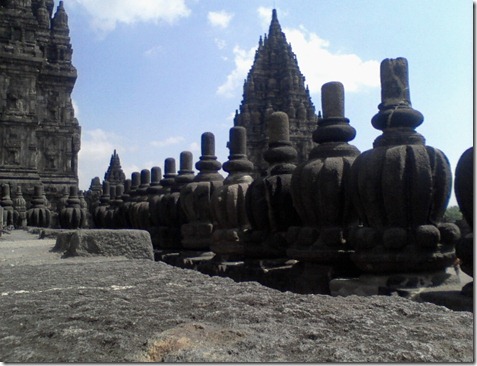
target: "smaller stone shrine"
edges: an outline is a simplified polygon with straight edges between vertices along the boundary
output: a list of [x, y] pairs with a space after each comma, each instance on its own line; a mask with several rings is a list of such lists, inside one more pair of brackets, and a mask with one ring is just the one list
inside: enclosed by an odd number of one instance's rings
[[292, 174], [296, 167], [297, 153], [290, 140], [288, 115], [283, 112], [274, 112], [268, 118], [268, 150], [264, 151], [263, 158], [268, 164], [269, 168], [265, 176], [256, 178], [247, 191], [246, 202], [247, 215], [252, 228], [245, 234], [245, 257], [250, 258], [264, 259], [277, 258], [285, 258], [288, 245], [286, 238], [287, 231], [290, 226], [300, 226], [301, 221], [293, 205], [290, 189]]
[[182, 225], [181, 230], [183, 247], [187, 249], [198, 250], [208, 250], [212, 242], [212, 236], [216, 223], [211, 213], [211, 198], [215, 190], [222, 186], [224, 178], [218, 171], [223, 167], [215, 155], [215, 136], [210, 132], [204, 132], [201, 137], [201, 156], [195, 166], [199, 172], [191, 183], [186, 184], [182, 189], [180, 195], [180, 201], [188, 222]]
[[163, 195], [159, 204], [159, 219], [160, 223], [159, 230], [159, 247], [166, 249], [181, 248], [181, 229], [182, 225], [187, 223], [187, 218], [181, 205], [180, 198], [181, 191], [184, 186], [192, 182], [194, 178], [194, 171], [192, 170], [193, 160], [193, 156], [191, 152], [187, 151], [183, 151], [180, 155], [179, 172], [175, 173], [175, 159], [169, 158], [174, 164], [168, 169], [165, 161], [166, 172], [165, 177], [168, 176], [169, 180], [166, 185], [170, 183], [170, 190]]
[[360, 151], [348, 142], [355, 138], [356, 132], [344, 115], [344, 86], [338, 82], [329, 82], [322, 86], [322, 99], [323, 117], [319, 117], [317, 128], [313, 135], [313, 139], [317, 144], [310, 153], [309, 160], [299, 165], [292, 174], [291, 189], [294, 204], [303, 222], [303, 226], [289, 228], [288, 239], [290, 243], [290, 247], [287, 252], [290, 257], [301, 261], [332, 265], [335, 270], [346, 271], [351, 270], [353, 266], [350, 259], [352, 248], [348, 239], [349, 232], [358, 225], [358, 216], [352, 205], [349, 183], [351, 167]]
[[363, 225], [354, 232], [353, 243], [356, 250], [351, 259], [362, 271], [378, 273], [441, 271], [453, 264], [455, 257], [454, 245], [460, 236], [460, 231], [455, 224], [441, 223], [451, 193], [452, 175], [448, 159], [440, 150], [425, 145], [425, 138], [414, 130], [423, 122], [424, 116], [411, 106], [408, 76], [408, 64], [406, 58], [384, 59], [381, 64], [381, 91], [382, 103], [378, 106], [379, 111], [372, 119], [372, 126], [384, 132], [374, 141], [373, 149], [364, 152], [357, 157], [351, 169], [351, 196]]
[[216, 254], [217, 260], [231, 260], [242, 259], [244, 254], [244, 233], [251, 227], [246, 214], [245, 201], [248, 188], [253, 181], [252, 175], [253, 165], [247, 158], [246, 153], [246, 129], [242, 127], [232, 127], [229, 132], [229, 141], [227, 145], [230, 152], [227, 162], [223, 163], [223, 168], [228, 174], [222, 185], [216, 189], [211, 198], [211, 203], [212, 213], [217, 225], [212, 237], [213, 239], [210, 249]]

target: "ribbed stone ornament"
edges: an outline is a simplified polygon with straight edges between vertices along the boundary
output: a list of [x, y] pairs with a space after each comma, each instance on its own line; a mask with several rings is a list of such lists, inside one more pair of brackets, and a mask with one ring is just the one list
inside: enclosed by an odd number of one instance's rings
[[211, 197], [215, 190], [223, 184], [224, 177], [218, 173], [222, 166], [215, 155], [215, 136], [210, 132], [204, 132], [201, 137], [201, 156], [195, 166], [199, 172], [191, 183], [186, 184], [181, 190], [180, 195], [180, 202], [187, 219], [187, 223], [182, 225], [181, 230], [183, 247], [187, 249], [194, 249], [207, 250], [210, 248], [215, 222], [211, 212]]
[[10, 195], [10, 186], [7, 182], [1, 185], [2, 195], [0, 202], [0, 204], [3, 208], [3, 225], [6, 226], [13, 226], [14, 224], [14, 211], [13, 202]]
[[350, 270], [350, 260], [351, 248], [347, 240], [349, 229], [357, 225], [358, 217], [351, 204], [351, 199], [349, 189], [350, 169], [354, 161], [360, 152], [356, 147], [348, 143], [355, 137], [356, 131], [349, 123], [349, 119], [345, 118], [344, 107], [344, 86], [339, 82], [329, 82], [322, 86], [322, 101], [323, 117], [318, 119], [317, 129], [313, 132], [313, 139], [318, 145], [313, 148], [309, 156], [309, 160], [299, 165], [292, 174], [291, 189], [294, 205], [303, 223], [302, 227], [293, 227], [289, 229], [288, 236], [290, 247], [287, 252], [289, 257], [302, 261], [329, 265], [333, 265], [341, 270]]
[[34, 195], [32, 201], [32, 206], [27, 212], [27, 220], [28, 226], [39, 227], [49, 227], [51, 222], [51, 213], [49, 209], [45, 206], [46, 198], [44, 192], [43, 185], [36, 185], [34, 188]]
[[110, 202], [110, 186], [108, 181], [104, 180], [102, 184], [102, 194], [100, 198], [100, 203], [98, 207], [96, 207], [93, 213], [93, 221], [96, 228], [107, 228], [106, 216], [107, 210], [109, 206]]
[[136, 191], [136, 198], [134, 204], [130, 208], [130, 220], [133, 228], [138, 229], [144, 230], [148, 230], [151, 226], [151, 221], [149, 208], [148, 195], [148, 190], [150, 186], [151, 178], [151, 173], [149, 169], [142, 169], [140, 175], [140, 182], [139, 186]]
[[69, 190], [69, 196], [66, 207], [62, 209], [59, 215], [59, 220], [61, 228], [68, 229], [76, 229], [85, 227], [86, 221], [86, 216], [84, 211], [81, 207], [80, 200], [78, 196], [78, 188], [75, 186], [71, 186]]
[[287, 242], [285, 237], [289, 226], [300, 224], [300, 220], [292, 202], [290, 187], [292, 173], [296, 167], [297, 152], [290, 141], [289, 130], [289, 119], [286, 113], [280, 111], [271, 113], [267, 120], [269, 141], [268, 149], [262, 154], [269, 167], [266, 176], [256, 178], [248, 189], [246, 197], [246, 213], [252, 228], [245, 234], [245, 257], [250, 258], [275, 258], [286, 257]]
[[[474, 242], [473, 238], [474, 202], [474, 148], [472, 147], [464, 152], [458, 161], [455, 173], [455, 183], [454, 188], [457, 201], [464, 218], [471, 230], [471, 232], [462, 237], [456, 246], [456, 254], [460, 261], [460, 267], [466, 274], [473, 277], [474, 271]], [[463, 287], [462, 293], [473, 298], [473, 281]]]
[[26, 200], [24, 198], [22, 193], [22, 189], [20, 185], [18, 185], [15, 197], [13, 200], [14, 216], [14, 225], [16, 229], [26, 228], [27, 224], [27, 220], [26, 216], [27, 206]]
[[363, 152], [354, 162], [351, 173], [352, 190], [351, 195], [363, 225], [354, 232], [353, 241], [356, 251], [352, 256], [353, 261], [361, 270], [369, 272], [409, 272], [442, 271], [455, 261], [454, 244], [461, 234], [455, 225], [441, 223], [451, 193], [452, 177], [450, 166], [446, 156], [438, 149], [425, 145], [425, 138], [414, 130], [423, 122], [423, 115], [411, 107], [408, 76], [408, 66], [406, 58], [384, 59], [381, 64], [382, 102], [378, 107], [379, 111], [372, 119], [372, 126], [384, 132], [374, 142], [373, 149]]
[[230, 153], [228, 158], [229, 160], [223, 164], [223, 168], [228, 174], [221, 187], [218, 187], [213, 194], [211, 200], [212, 215], [217, 223], [217, 227], [213, 234], [213, 241], [210, 249], [221, 259], [237, 259], [242, 257], [244, 253], [243, 232], [251, 227], [250, 226], [245, 209], [245, 197], [248, 189], [253, 180], [251, 175], [253, 170], [253, 164], [247, 159], [246, 152], [246, 129], [243, 127], [232, 127], [229, 131], [229, 139], [228, 146]]
[[181, 226], [187, 222], [186, 215], [182, 208], [180, 201], [180, 192], [185, 185], [192, 182], [194, 178], [194, 173], [192, 169], [193, 163], [193, 156], [191, 152], [187, 151], [183, 151], [180, 155], [179, 171], [176, 174], [175, 167], [175, 160], [170, 158], [174, 164], [170, 166], [169, 174], [166, 174], [169, 178], [168, 192], [164, 194], [159, 204], [159, 211], [161, 224], [159, 228], [159, 247], [166, 249], [178, 249], [182, 247], [181, 242]]

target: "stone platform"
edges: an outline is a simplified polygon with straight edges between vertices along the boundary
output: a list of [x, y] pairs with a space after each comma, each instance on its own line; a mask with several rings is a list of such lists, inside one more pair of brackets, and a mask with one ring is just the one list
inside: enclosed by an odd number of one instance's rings
[[0, 324], [0, 360], [4, 362], [82, 362], [226, 362], [316, 362], [473, 362], [473, 313], [456, 312], [428, 303], [420, 303], [396, 296], [358, 296], [338, 297], [282, 292], [251, 282], [238, 283], [228, 278], [205, 275], [197, 271], [183, 269], [150, 260], [100, 256], [62, 258], [61, 253], [51, 252], [56, 242], [52, 239], [38, 240], [36, 236], [17, 230], [0, 238], [0, 311], [3, 315]]

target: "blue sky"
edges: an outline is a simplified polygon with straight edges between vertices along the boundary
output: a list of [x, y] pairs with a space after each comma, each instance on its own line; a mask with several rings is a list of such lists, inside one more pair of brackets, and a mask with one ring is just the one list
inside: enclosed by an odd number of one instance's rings
[[216, 153], [221, 163], [227, 160], [228, 129], [234, 124], [232, 118], [242, 99], [243, 80], [251, 67], [260, 36], [268, 32], [272, 7], [277, 9], [279, 22], [296, 55], [317, 112], [321, 109], [320, 85], [329, 81], [341, 81], [345, 87], [345, 113], [357, 131], [357, 137], [351, 142], [362, 151], [368, 150], [380, 132], [372, 127], [370, 122], [380, 102], [379, 63], [386, 58], [406, 57], [408, 61], [412, 105], [425, 116], [424, 123], [416, 130], [425, 136], [428, 145], [441, 149], [448, 156], [453, 172], [461, 154], [473, 144], [473, 2], [469, 0], [244, 0], [237, 1], [208, 0], [65, 0], [74, 52], [72, 61], [78, 70], [78, 79], [72, 96], [77, 116], [82, 127], [82, 148], [79, 159], [80, 189], [87, 189], [93, 176], [104, 177], [113, 149], [117, 149], [125, 174], [130, 177], [131, 172], [157, 165], [163, 167], [164, 158], [171, 157], [178, 159], [181, 151], [191, 150], [196, 162], [200, 155], [200, 135], [207, 130], [216, 135]]

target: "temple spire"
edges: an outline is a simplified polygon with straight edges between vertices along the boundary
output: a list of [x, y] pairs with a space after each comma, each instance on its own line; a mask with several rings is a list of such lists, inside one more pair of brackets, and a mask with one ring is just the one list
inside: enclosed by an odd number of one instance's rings
[[281, 28], [277, 15], [277, 11], [273, 8], [271, 21], [268, 35], [260, 36], [253, 64], [244, 83], [243, 99], [238, 113], [234, 119], [234, 125], [245, 127], [247, 131], [247, 156], [255, 165], [255, 176], [266, 171], [268, 164], [263, 158], [262, 154], [268, 147], [267, 125], [266, 120], [272, 111], [283, 111], [289, 115], [290, 140], [298, 153], [298, 163], [307, 160], [309, 151], [313, 148], [312, 134], [316, 127], [317, 119], [309, 92], [304, 85], [304, 78], [299, 69], [297, 59]]

